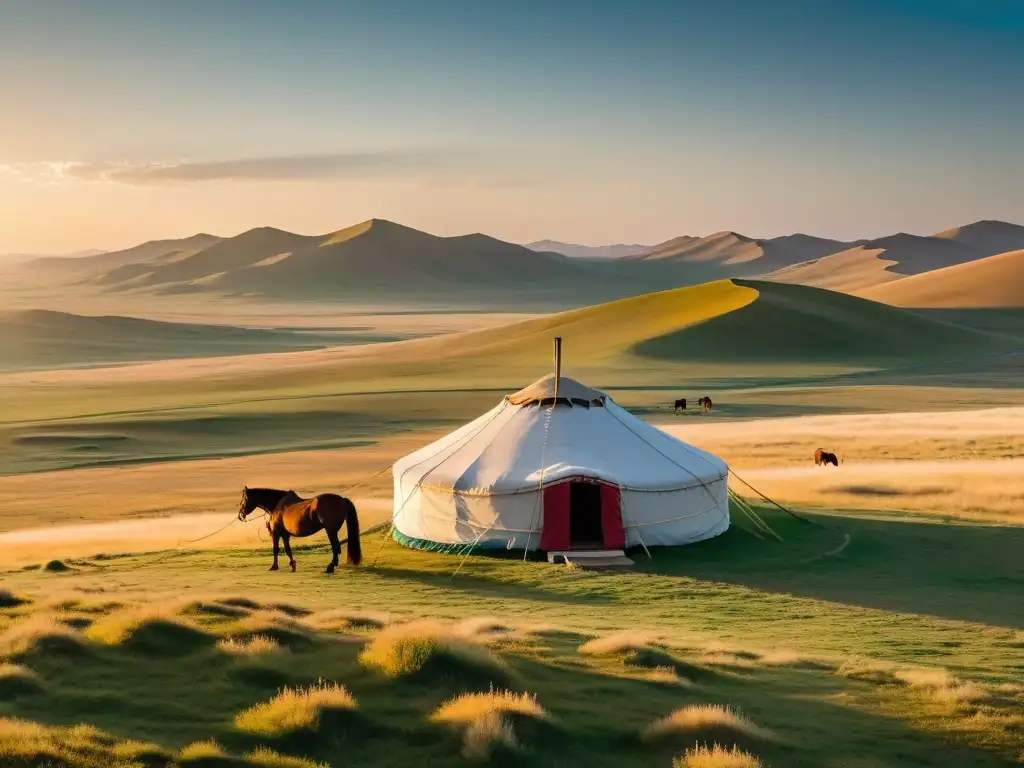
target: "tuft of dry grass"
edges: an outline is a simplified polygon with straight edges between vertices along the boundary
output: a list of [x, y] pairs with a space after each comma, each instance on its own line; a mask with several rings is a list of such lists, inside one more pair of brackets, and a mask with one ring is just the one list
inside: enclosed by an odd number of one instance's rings
[[26, 618], [11, 625], [0, 635], [0, 657], [17, 661], [34, 654], [55, 655], [73, 653], [84, 648], [81, 636], [53, 614], [39, 613]]
[[519, 745], [512, 724], [505, 718], [494, 712], [489, 712], [475, 719], [466, 727], [463, 737], [463, 748], [462, 753], [466, 758], [476, 760], [486, 760], [497, 746], [503, 746], [509, 749], [514, 749]]
[[378, 630], [388, 625], [391, 621], [386, 614], [369, 612], [353, 612], [341, 609], [335, 609], [313, 613], [302, 620], [304, 624], [320, 631]]
[[65, 728], [44, 726], [38, 723], [14, 718], [0, 718], [0, 765], [69, 766], [76, 768], [137, 768], [141, 764], [167, 764], [172, 756], [156, 745], [135, 741], [120, 742], [92, 726], [80, 725]]
[[512, 713], [545, 720], [549, 715], [538, 703], [535, 696], [527, 693], [516, 693], [509, 690], [492, 690], [487, 693], [463, 693], [440, 706], [431, 717], [432, 721], [450, 724], [467, 724], [484, 713], [495, 712], [503, 715]]
[[231, 624], [227, 629], [229, 637], [239, 639], [259, 635], [273, 640], [283, 647], [292, 648], [311, 645], [315, 640], [309, 628], [287, 614], [275, 610], [259, 609]]
[[182, 749], [179, 754], [180, 761], [193, 761], [214, 758], [225, 758], [228, 756], [218, 742], [212, 739], [208, 739], [190, 744]]
[[486, 637], [490, 635], [509, 633], [513, 629], [506, 624], [491, 617], [471, 617], [461, 621], [456, 625], [455, 630], [460, 635], [471, 638]]
[[261, 604], [247, 597], [233, 596], [218, 598], [215, 602], [231, 607], [240, 608], [250, 610], [257, 610], [261, 608]]
[[881, 685], [903, 685], [926, 694], [936, 702], [951, 704], [962, 704], [979, 702], [989, 698], [990, 692], [979, 684], [957, 678], [941, 667], [929, 667], [901, 666], [886, 662], [868, 659], [855, 659], [844, 662], [835, 672], [842, 676]]
[[130, 644], [143, 650], [172, 655], [183, 653], [213, 642], [213, 636], [187, 619], [178, 616], [178, 606], [144, 605], [115, 610], [92, 623], [84, 633], [88, 640], [104, 645], [115, 645]]
[[846, 678], [879, 684], [890, 684], [895, 682], [894, 672], [896, 665], [889, 662], [865, 658], [846, 659], [836, 670], [836, 674]]
[[18, 665], [0, 661], [0, 702], [23, 694], [36, 692], [42, 689], [42, 684], [38, 677], [31, 669]]
[[630, 632], [623, 632], [592, 639], [579, 646], [578, 652], [584, 655], [599, 656], [619, 655], [632, 651], [645, 650], [649, 648], [652, 638], [649, 634]]
[[936, 701], [950, 704], [979, 702], [986, 699], [989, 695], [985, 688], [975, 683], [958, 679], [943, 668], [911, 667], [897, 668], [893, 673], [894, 679], [912, 688], [922, 690]]
[[330, 768], [326, 763], [320, 763], [304, 758], [284, 755], [265, 747], [260, 747], [246, 755], [247, 761], [255, 766], [262, 768]]
[[14, 608], [30, 602], [27, 598], [24, 598], [6, 589], [0, 589], [0, 609], [9, 608]]
[[248, 608], [224, 604], [220, 602], [211, 600], [195, 600], [181, 606], [178, 611], [181, 614], [207, 620], [226, 619], [235, 619], [246, 616], [251, 612]]
[[264, 736], [279, 736], [301, 730], [315, 729], [319, 724], [322, 714], [326, 711], [351, 711], [356, 709], [357, 703], [344, 686], [337, 683], [321, 680], [307, 688], [284, 688], [273, 698], [242, 711], [234, 719], [235, 726], [243, 731]]
[[231, 637], [220, 640], [217, 644], [217, 648], [222, 652], [233, 655], [262, 655], [286, 652], [288, 650], [282, 647], [276, 640], [262, 635], [254, 635], [247, 638], [241, 638]]
[[773, 738], [771, 732], [758, 726], [742, 715], [725, 706], [709, 704], [687, 705], [676, 710], [669, 715], [651, 724], [643, 733], [644, 739], [655, 740], [667, 737], [682, 736], [691, 741], [710, 743], [720, 741], [734, 742], [739, 739], [766, 740]]
[[700, 745], [686, 751], [683, 756], [674, 759], [672, 768], [762, 768], [763, 764], [758, 757], [734, 747], [727, 749], [717, 744], [710, 746]]
[[400, 678], [426, 672], [431, 668], [436, 668], [443, 674], [460, 674], [485, 679], [493, 684], [507, 682], [512, 676], [507, 666], [480, 644], [458, 633], [450, 627], [439, 622], [417, 621], [389, 627], [378, 633], [362, 652], [360, 659], [365, 666], [381, 670], [387, 677]]
[[454, 727], [462, 731], [463, 739], [463, 755], [469, 759], [485, 760], [497, 746], [515, 748], [518, 744], [513, 724], [508, 716], [514, 716], [546, 720], [549, 714], [537, 703], [535, 696], [507, 691], [492, 691], [488, 693], [473, 693], [463, 694], [445, 703], [431, 715], [431, 720]]

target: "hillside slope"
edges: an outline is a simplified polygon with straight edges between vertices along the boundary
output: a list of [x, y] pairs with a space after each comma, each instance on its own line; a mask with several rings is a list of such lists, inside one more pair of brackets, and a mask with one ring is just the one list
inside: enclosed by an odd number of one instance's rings
[[699, 238], [684, 236], [653, 246], [631, 259], [647, 262], [656, 262], [660, 264], [698, 264], [706, 266], [714, 265], [722, 269], [722, 276], [763, 274], [797, 263], [840, 251], [849, 247], [850, 243], [805, 235], [800, 233], [771, 239], [752, 238], [732, 231], [723, 231]]
[[188, 238], [149, 241], [125, 250], [106, 252], [102, 252], [92, 255], [76, 257], [43, 257], [33, 260], [32, 266], [65, 271], [74, 274], [100, 274], [127, 265], [149, 262], [166, 258], [181, 253], [193, 253], [216, 244], [224, 238], [204, 233], [199, 233]]
[[980, 221], [925, 237], [901, 233], [861, 243], [852, 248], [792, 265], [768, 274], [765, 278], [778, 282], [794, 283], [848, 292], [859, 292], [907, 276], [967, 263], [1001, 253], [1024, 248], [1024, 227], [1000, 221]]
[[231, 355], [323, 347], [329, 342], [326, 338], [265, 330], [253, 330], [229, 326], [215, 326], [160, 322], [121, 316], [85, 316], [45, 310], [28, 310], [0, 314], [0, 371], [106, 364], [188, 357]]
[[939, 237], [923, 237], [901, 233], [870, 241], [856, 247], [811, 261], [790, 266], [765, 276], [772, 281], [798, 284], [849, 292], [860, 290], [905, 276], [966, 262], [991, 254], [978, 247]]
[[757, 291], [757, 299], [732, 311], [679, 331], [639, 343], [636, 348], [637, 354], [654, 358], [761, 362], [766, 361], [868, 363], [875, 361], [910, 361], [969, 355], [1004, 346], [1003, 341], [979, 332], [921, 317], [905, 311], [856, 297], [806, 286], [786, 285], [761, 281], [733, 280], [738, 287]]
[[[523, 321], [499, 327], [403, 343], [400, 356], [404, 371], [411, 372], [419, 365], [440, 370], [509, 370], [537, 363], [555, 335], [562, 337], [567, 357], [583, 367], [595, 366], [637, 370], [649, 364], [727, 361], [741, 363], [847, 363], [861, 365], [965, 356], [1011, 345], [1003, 338], [918, 316], [910, 312], [849, 295], [810, 287], [735, 279], [663, 291]], [[377, 348], [383, 359], [389, 345]]]
[[858, 293], [865, 298], [899, 307], [930, 308], [997, 308], [1024, 307], [1024, 250], [1017, 250], [904, 278], [869, 288]]

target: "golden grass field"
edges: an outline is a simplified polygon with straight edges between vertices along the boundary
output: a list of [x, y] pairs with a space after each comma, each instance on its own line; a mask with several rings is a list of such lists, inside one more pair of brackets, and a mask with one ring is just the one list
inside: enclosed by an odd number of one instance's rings
[[[358, 314], [363, 331], [424, 332], [429, 338], [324, 349], [0, 375], [0, 499], [0, 765], [27, 768], [382, 765], [598, 765], [874, 768], [959, 765], [1002, 766], [1024, 763], [1024, 615], [1019, 597], [1024, 586], [1024, 402], [1019, 351], [1024, 333], [1017, 315], [986, 316], [976, 324], [920, 315], [794, 287], [723, 281], [551, 316]], [[635, 570], [597, 573], [496, 556], [458, 557], [403, 549], [385, 535], [391, 508], [391, 462], [481, 413], [548, 370], [550, 337], [565, 338], [566, 370], [672, 434], [724, 458], [744, 480], [808, 519], [791, 518], [734, 481], [782, 540], [756, 539], [735, 507], [731, 531], [701, 545], [634, 554]], [[327, 541], [318, 537], [295, 547], [298, 571], [267, 573], [271, 551], [261, 522], [234, 521], [242, 485], [342, 492], [356, 500], [366, 535], [364, 564], [326, 578]], [[346, 325], [314, 308], [285, 308], [281, 317], [308, 328]], [[716, 409], [675, 415], [668, 403], [712, 393]], [[201, 307], [166, 303], [162, 318], [208, 321]], [[813, 466], [817, 447], [838, 452], [839, 468]]]

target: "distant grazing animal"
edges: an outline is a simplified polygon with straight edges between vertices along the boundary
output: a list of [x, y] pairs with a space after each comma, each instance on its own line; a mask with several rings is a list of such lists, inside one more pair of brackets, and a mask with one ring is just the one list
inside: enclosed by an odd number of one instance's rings
[[712, 401], [710, 397], [702, 397], [698, 399], [698, 404], [703, 410], [707, 411], [711, 411], [713, 407]]
[[[333, 573], [338, 563], [342, 543], [348, 543], [347, 562], [352, 565], [359, 565], [361, 561], [361, 551], [359, 522], [355, 506], [349, 499], [333, 494], [323, 494], [310, 499], [303, 499], [290, 490], [260, 489], [244, 487], [237, 519], [244, 521], [256, 508], [268, 512], [267, 528], [273, 540], [273, 564], [269, 570], [278, 570], [279, 543], [282, 539], [292, 572], [297, 569], [290, 547], [290, 537], [306, 537], [325, 529], [330, 541], [333, 557], [325, 573]], [[342, 526], [348, 524], [348, 538], [339, 542], [338, 534]]]
[[815, 464], [818, 466], [831, 464], [837, 468], [839, 465], [839, 460], [835, 453], [829, 452], [819, 448], [815, 452], [814, 456]]
[[680, 410], [687, 410], [687, 399], [683, 398], [676, 400], [674, 404], [674, 408], [677, 413]]

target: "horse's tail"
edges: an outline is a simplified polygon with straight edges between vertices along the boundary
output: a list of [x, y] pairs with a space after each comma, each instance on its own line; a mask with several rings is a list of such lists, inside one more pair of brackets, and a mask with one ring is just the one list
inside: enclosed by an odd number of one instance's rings
[[352, 501], [346, 498], [346, 522], [348, 539], [347, 546], [347, 562], [351, 565], [360, 565], [362, 558], [361, 544], [360, 537], [360, 526], [357, 511]]

